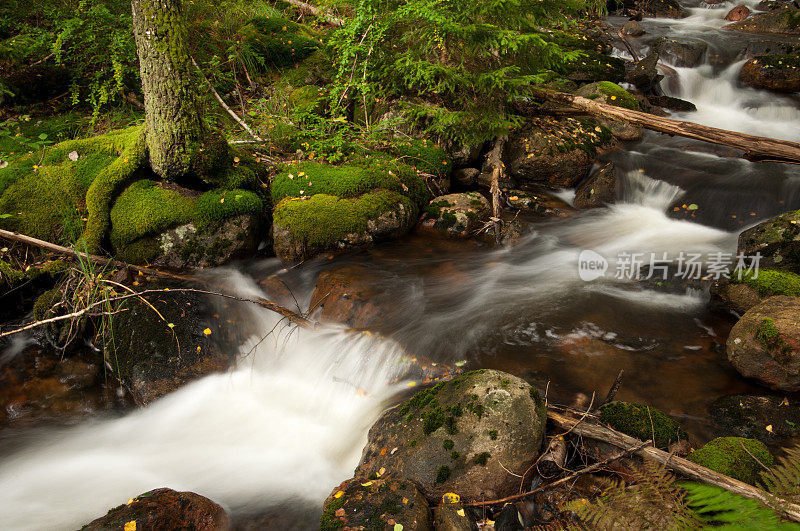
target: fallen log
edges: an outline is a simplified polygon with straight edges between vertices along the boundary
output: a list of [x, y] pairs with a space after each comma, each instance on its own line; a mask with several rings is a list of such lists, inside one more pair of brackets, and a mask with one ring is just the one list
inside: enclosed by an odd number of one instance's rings
[[[66, 256], [88, 260], [99, 265], [112, 267], [120, 269], [131, 269], [148, 276], [186, 282], [196, 282], [197, 280], [190, 277], [157, 270], [143, 266], [138, 266], [100, 256], [84, 253], [71, 248], [61, 246], [21, 234], [0, 229], [0, 237], [12, 241], [34, 246]], [[298, 325], [306, 327], [313, 327], [314, 323], [299, 313], [290, 310], [276, 303], [262, 297], [247, 299], [226, 293], [218, 293], [209, 291], [193, 290], [199, 292], [220, 296], [245, 302], [251, 302], [279, 314]]]
[[300, 0], [286, 0], [288, 3], [297, 7], [304, 12], [323, 19], [333, 26], [338, 27], [344, 26], [344, 20], [340, 18], [336, 17], [325, 10], [316, 7]]
[[654, 115], [643, 112], [607, 104], [571, 94], [554, 91], [532, 88], [532, 94], [535, 98], [545, 100], [575, 108], [594, 116], [620, 121], [625, 121], [652, 130], [672, 135], [676, 135], [744, 150], [746, 159], [756, 161], [774, 161], [800, 163], [800, 143], [791, 141], [751, 135]]
[[654, 460], [662, 464], [669, 469], [685, 477], [720, 487], [740, 496], [760, 501], [780, 512], [789, 519], [800, 522], [800, 506], [772, 495], [763, 490], [719, 473], [651, 446], [642, 446], [642, 441], [596, 423], [582, 422], [580, 418], [558, 412], [548, 409], [547, 416], [552, 422], [561, 428], [567, 429], [580, 436], [601, 441], [626, 450], [640, 448], [634, 453], [642, 457]]

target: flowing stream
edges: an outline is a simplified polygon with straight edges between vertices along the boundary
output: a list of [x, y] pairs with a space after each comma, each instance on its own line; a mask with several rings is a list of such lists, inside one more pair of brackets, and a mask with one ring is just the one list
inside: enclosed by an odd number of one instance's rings
[[[369, 428], [386, 406], [406, 393], [404, 352], [419, 353], [445, 364], [465, 360], [468, 367], [494, 367], [527, 377], [543, 389], [549, 381], [551, 400], [568, 402], [606, 391], [621, 368], [627, 373], [619, 398], [647, 402], [676, 415], [698, 441], [711, 436], [706, 406], [725, 394], [764, 391], [743, 380], [726, 362], [723, 345], [734, 319], [708, 310], [708, 292], [700, 285], [657, 286], [613, 278], [619, 253], [699, 253], [734, 252], [739, 231], [763, 219], [800, 206], [800, 166], [745, 161], [726, 149], [648, 132], [643, 139], [610, 156], [623, 176], [624, 190], [618, 204], [565, 219], [535, 221], [535, 232], [513, 247], [493, 251], [480, 245], [434, 242], [416, 236], [330, 261], [309, 263], [286, 273], [274, 259], [213, 273], [241, 295], [265, 295], [256, 280], [276, 271], [291, 281], [302, 304], [308, 304], [316, 277], [323, 270], [349, 263], [368, 266], [378, 279], [375, 288], [392, 295], [394, 314], [375, 335], [355, 334], [331, 325], [314, 331], [277, 326], [274, 314], [255, 307], [246, 308], [250, 338], [240, 349], [243, 356], [232, 372], [205, 377], [143, 409], [112, 419], [100, 419], [69, 428], [42, 430], [4, 447], [0, 470], [0, 521], [5, 529], [65, 529], [79, 527], [139, 493], [162, 486], [201, 493], [238, 515], [274, 509], [293, 514], [290, 527], [314, 527], [326, 495], [356, 468]], [[736, 80], [747, 44], [760, 38], [720, 31], [725, 13], [736, 4], [729, 2], [714, 10], [696, 6], [685, 20], [644, 20], [643, 51], [657, 35], [692, 36], [710, 43], [705, 63], [695, 68], [678, 68], [662, 85], [672, 95], [694, 102], [699, 109], [678, 118], [754, 134], [800, 141], [800, 106], [797, 99], [741, 87]], [[577, 259], [588, 248], [610, 259], [608, 275], [589, 283], [578, 278]], [[11, 363], [19, 348], [0, 357], [0, 363]], [[689, 203], [699, 206], [689, 214], [679, 206]], [[259, 343], [260, 338], [275, 327], [275, 333]]]

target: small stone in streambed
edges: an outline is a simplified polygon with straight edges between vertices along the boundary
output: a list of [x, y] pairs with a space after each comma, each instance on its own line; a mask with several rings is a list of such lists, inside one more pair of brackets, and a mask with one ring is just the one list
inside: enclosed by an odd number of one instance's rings
[[568, 217], [576, 212], [572, 207], [560, 199], [549, 195], [547, 191], [543, 189], [535, 190], [523, 190], [513, 189], [504, 192], [504, 196], [509, 207], [523, 212], [537, 216], [550, 217]]
[[410, 480], [398, 477], [391, 479], [370, 479], [357, 477], [345, 481], [335, 488], [324, 502], [320, 525], [320, 531], [338, 530], [343, 528], [356, 529], [386, 529], [421, 530], [432, 529], [430, 512], [427, 501]]
[[473, 236], [484, 224], [489, 218], [491, 209], [488, 201], [482, 194], [475, 192], [450, 194], [434, 198], [425, 210], [423, 216], [418, 225], [418, 231], [442, 235], [455, 238], [467, 238]]
[[[466, 501], [504, 497], [517, 491], [520, 483], [504, 469], [521, 474], [534, 462], [539, 454], [544, 433], [546, 411], [539, 393], [521, 378], [495, 370], [480, 370], [466, 373], [451, 380], [421, 391], [402, 404], [386, 412], [370, 429], [368, 442], [356, 473], [358, 477], [368, 477], [384, 470], [386, 475], [408, 478], [416, 483], [431, 502], [438, 502], [445, 493], [454, 492]], [[450, 450], [444, 448], [445, 439], [454, 443]], [[458, 458], [452, 459], [453, 451], [458, 452]]]
[[738, 5], [731, 9], [725, 17], [725, 20], [733, 22], [738, 22], [743, 20], [747, 18], [751, 11], [747, 6], [743, 5]]
[[230, 517], [221, 506], [209, 499], [193, 492], [180, 492], [165, 488], [159, 488], [140, 495], [124, 504], [110, 510], [106, 515], [91, 522], [81, 529], [87, 530], [132, 529], [148, 530], [165, 529], [191, 529], [197, 531], [227, 531], [232, 529]]

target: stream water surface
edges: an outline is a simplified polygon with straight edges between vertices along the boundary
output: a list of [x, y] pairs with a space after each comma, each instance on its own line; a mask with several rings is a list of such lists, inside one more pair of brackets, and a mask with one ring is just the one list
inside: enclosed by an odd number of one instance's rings
[[[274, 509], [277, 527], [314, 528], [326, 494], [356, 468], [369, 428], [384, 408], [407, 392], [403, 352], [413, 352], [446, 364], [465, 360], [468, 367], [493, 367], [524, 376], [562, 403], [588, 399], [592, 392], [605, 393], [621, 368], [626, 375], [618, 398], [649, 403], [678, 417], [697, 440], [710, 438], [707, 404], [730, 393], [765, 392], [740, 377], [725, 360], [724, 342], [735, 319], [709, 310], [707, 289], [701, 284], [666, 288], [612, 278], [584, 282], [578, 277], [577, 260], [581, 251], [590, 248], [613, 261], [621, 253], [733, 253], [740, 230], [783, 211], [800, 208], [800, 166], [749, 162], [727, 149], [648, 132], [644, 138], [609, 156], [623, 177], [623, 190], [617, 204], [564, 219], [534, 221], [534, 231], [511, 248], [493, 249], [482, 245], [432, 241], [416, 236], [332, 260], [310, 262], [287, 272], [273, 259], [215, 272], [234, 293], [265, 296], [256, 281], [276, 272], [290, 281], [302, 306], [307, 305], [319, 272], [346, 264], [366, 265], [377, 278], [375, 288], [391, 295], [398, 315], [373, 335], [354, 334], [334, 325], [311, 331], [278, 327], [274, 314], [251, 306], [241, 330], [253, 337], [240, 347], [247, 355], [231, 372], [206, 377], [144, 408], [113, 419], [99, 419], [66, 429], [35, 431], [6, 446], [0, 464], [0, 525], [7, 529], [75, 529], [138, 494], [162, 486], [201, 493], [239, 515]], [[741, 87], [736, 79], [749, 45], [765, 38], [721, 31], [724, 15], [735, 4], [727, 2], [714, 9], [696, 6], [686, 20], [644, 20], [648, 34], [635, 44], [642, 53], [658, 35], [689, 36], [710, 44], [702, 66], [674, 69], [662, 85], [669, 94], [694, 102], [698, 109], [677, 118], [738, 131], [800, 141], [800, 107], [797, 98]], [[699, 206], [689, 213], [678, 206], [689, 203]], [[272, 337], [258, 340], [275, 327]]]

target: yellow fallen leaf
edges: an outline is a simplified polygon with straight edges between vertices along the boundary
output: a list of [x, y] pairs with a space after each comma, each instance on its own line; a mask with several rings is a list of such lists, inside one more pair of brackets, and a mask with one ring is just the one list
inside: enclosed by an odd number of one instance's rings
[[203, 330], [203, 333], [206, 335], [211, 335], [212, 332], [210, 328], [207, 328]]
[[130, 505], [136, 501], [132, 498], [130, 498], [126, 503], [126, 505]]
[[175, 327], [174, 323], [168, 323], [167, 326], [172, 329], [173, 328]]
[[464, 517], [465, 516], [465, 512], [463, 508], [462, 509], [458, 509], [456, 512], [458, 516]]
[[408, 498], [404, 497], [402, 499], [402, 503], [404, 504], [408, 504], [409, 501]]
[[334, 498], [338, 499], [344, 495], [344, 491], [342, 491], [340, 490], [334, 494]]
[[765, 429], [770, 433], [773, 433], [773, 429], [772, 425], [767, 425]]
[[445, 493], [442, 497], [442, 503], [445, 504], [455, 504], [460, 502], [460, 497], [457, 493], [447, 492], [449, 493]]
[[407, 387], [413, 387], [417, 385], [416, 382], [412, 381], [407, 383]]
[[372, 481], [367, 481], [369, 482], [362, 483], [361, 486], [366, 487], [368, 487], [372, 485]]
[[133, 520], [126, 523], [125, 523], [124, 527], [124, 531], [136, 531], [137, 527], [136, 521], [134, 520]]
[[238, 157], [234, 157], [233, 161], [235, 162], [233, 163], [238, 163], [240, 162], [240, 158]]
[[381, 467], [378, 472], [378, 476], [380, 476], [384, 474], [386, 470], [385, 467]]

